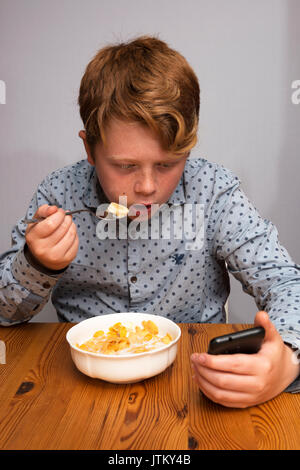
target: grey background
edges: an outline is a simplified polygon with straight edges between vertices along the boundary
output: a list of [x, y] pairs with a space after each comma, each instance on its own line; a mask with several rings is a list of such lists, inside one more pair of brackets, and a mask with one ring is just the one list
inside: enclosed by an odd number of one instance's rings
[[[77, 132], [82, 128], [77, 105], [77, 97], [80, 80], [87, 64], [99, 48], [111, 42], [125, 41], [142, 34], [155, 34], [186, 57], [199, 77], [201, 94], [199, 141], [192, 155], [206, 158], [233, 170], [242, 181], [244, 190], [261, 214], [274, 222], [278, 229], [281, 241], [296, 262], [300, 262], [299, 231], [299, 199], [298, 176], [300, 171], [299, 144], [300, 105], [291, 104], [292, 82], [300, 78], [300, 28], [300, 1], [294, 0], [105, 0], [0, 0], [0, 79], [6, 83], [6, 104], [0, 104], [0, 187], [1, 211], [0, 252], [7, 250], [11, 242], [11, 230], [16, 221], [23, 216], [39, 183], [51, 171], [86, 157]], [[256, 311], [254, 300], [242, 292], [240, 284], [232, 278], [232, 290], [229, 302], [229, 322], [252, 322]], [[53, 306], [49, 303], [34, 321], [58, 321]]]

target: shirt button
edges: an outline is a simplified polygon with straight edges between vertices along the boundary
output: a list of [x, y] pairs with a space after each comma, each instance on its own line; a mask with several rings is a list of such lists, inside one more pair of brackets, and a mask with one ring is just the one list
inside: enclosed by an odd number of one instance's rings
[[43, 288], [48, 289], [51, 287], [50, 283], [47, 281], [42, 284]]
[[137, 281], [137, 277], [136, 276], [132, 276], [130, 280], [131, 280], [132, 283], [136, 283]]

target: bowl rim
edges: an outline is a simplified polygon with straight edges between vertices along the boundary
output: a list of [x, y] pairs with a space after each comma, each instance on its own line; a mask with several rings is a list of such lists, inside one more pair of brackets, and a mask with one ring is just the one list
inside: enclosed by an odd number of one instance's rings
[[[85, 355], [100, 358], [98, 357], [112, 360], [113, 359], [120, 359], [137, 358], [146, 356], [151, 355], [155, 355], [155, 353], [159, 353], [167, 349], [176, 344], [179, 340], [182, 334], [181, 329], [174, 321], [160, 315], [151, 314], [144, 312], [118, 312], [116, 313], [100, 315], [97, 315], [77, 323], [69, 329], [66, 335], [66, 339], [71, 348]], [[85, 351], [79, 348], [74, 344], [70, 341], [69, 336], [70, 332], [79, 325], [98, 317], [104, 317], [109, 315], [132, 314], [139, 314], [148, 315], [154, 317], [162, 318], [176, 326], [178, 333], [177, 337], [169, 343], [165, 345], [158, 348], [152, 350], [139, 353], [117, 354], [108, 354], [98, 353], [90, 351]]]

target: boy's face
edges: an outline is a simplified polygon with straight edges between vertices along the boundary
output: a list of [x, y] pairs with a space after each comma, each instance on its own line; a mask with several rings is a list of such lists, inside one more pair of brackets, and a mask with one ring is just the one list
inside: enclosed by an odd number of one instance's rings
[[127, 196], [127, 207], [139, 204], [157, 204], [161, 205], [167, 201], [179, 183], [188, 154], [179, 157], [171, 154], [163, 149], [156, 135], [147, 127], [139, 123], [131, 123], [113, 120], [106, 129], [106, 147], [101, 142], [96, 145], [92, 156], [83, 130], [78, 135], [83, 139], [89, 163], [95, 166], [96, 172], [101, 186], [109, 201], [119, 203], [119, 197]]

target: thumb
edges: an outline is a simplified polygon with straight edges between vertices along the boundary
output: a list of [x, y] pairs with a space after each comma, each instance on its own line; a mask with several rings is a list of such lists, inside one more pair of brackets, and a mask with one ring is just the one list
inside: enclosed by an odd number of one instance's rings
[[35, 217], [40, 218], [38, 217], [45, 218], [55, 213], [59, 209], [55, 206], [52, 206], [47, 204], [43, 204], [45, 205], [40, 206], [36, 212], [34, 216]]
[[47, 217], [53, 214], [58, 211], [58, 210], [57, 206], [48, 206], [46, 212], [46, 217]]
[[271, 321], [267, 312], [263, 311], [258, 311], [255, 317], [254, 325], [256, 326], [260, 326], [264, 328], [265, 332], [264, 342], [269, 341], [271, 341], [277, 338], [278, 338], [279, 334], [277, 331], [275, 326]]

